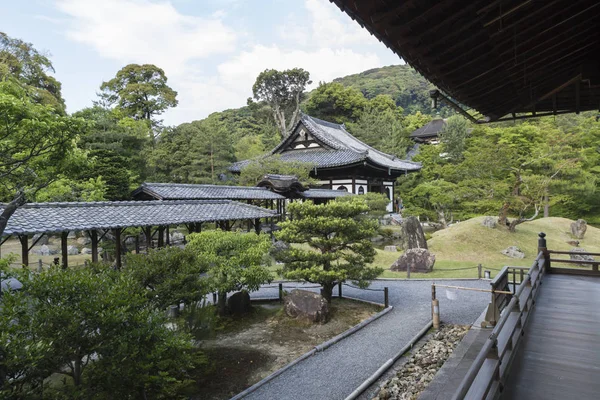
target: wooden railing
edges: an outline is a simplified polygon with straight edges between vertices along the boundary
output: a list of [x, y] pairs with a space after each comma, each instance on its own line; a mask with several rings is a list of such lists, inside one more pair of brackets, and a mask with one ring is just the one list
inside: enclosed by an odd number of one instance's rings
[[[508, 374], [511, 365], [523, 336], [524, 329], [527, 323], [538, 292], [540, 283], [545, 271], [546, 260], [544, 251], [540, 251], [533, 264], [516, 289], [512, 297], [502, 312], [491, 334], [484, 344], [453, 397], [454, 400], [471, 399], [493, 399], [503, 390], [502, 386]], [[545, 248], [545, 238], [540, 233], [540, 249]], [[508, 268], [505, 275], [508, 275]]]
[[[563, 251], [548, 250], [546, 251], [547, 263], [547, 272], [574, 275], [581, 275], [596, 276], [600, 275], [599, 268], [600, 261], [596, 260], [592, 261], [555, 258], [551, 258], [551, 255], [572, 255], [596, 257], [600, 256], [600, 253]], [[566, 268], [556, 267], [552, 265], [557, 263], [574, 264], [581, 267], [591, 266], [591, 269], [571, 268]]]
[[500, 318], [500, 314], [509, 303], [515, 293], [516, 293], [517, 285], [523, 281], [524, 275], [528, 268], [527, 267], [509, 266], [504, 266], [490, 283], [492, 293], [490, 302], [487, 309], [484, 321], [482, 321], [482, 327], [486, 327], [495, 326]]

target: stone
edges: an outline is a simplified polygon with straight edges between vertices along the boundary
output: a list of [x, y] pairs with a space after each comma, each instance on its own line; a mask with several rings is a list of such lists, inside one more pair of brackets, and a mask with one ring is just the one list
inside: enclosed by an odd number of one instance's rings
[[39, 246], [46, 245], [49, 243], [49, 239], [47, 235], [37, 234], [35, 234], [32, 239], [32, 243], [36, 243], [36, 245], [41, 245]]
[[569, 240], [571, 241], [566, 241], [566, 243], [572, 246], [577, 247], [579, 246], [580, 242], [577, 240]]
[[171, 233], [171, 242], [174, 243], [179, 243], [183, 242], [185, 237], [183, 233], [176, 231], [175, 231]]
[[74, 231], [70, 231], [67, 236], [67, 239], [76, 239], [77, 237], [76, 232]]
[[59, 250], [55, 246], [43, 245], [32, 250], [32, 254], [36, 254], [38, 255], [45, 256], [54, 255], [59, 253]]
[[285, 241], [278, 240], [273, 243], [273, 244], [270, 250], [270, 254], [273, 255], [277, 254], [288, 249], [289, 249], [290, 245], [284, 242]]
[[488, 216], [487, 217], [486, 216], [482, 222], [482, 225], [488, 228], [493, 229], [497, 226], [497, 218], [496, 218]]
[[92, 254], [92, 249], [87, 247], [85, 247], [81, 249], [81, 254], [84, 255], [88, 255]]
[[520, 259], [522, 259], [525, 257], [525, 253], [519, 248], [516, 246], [511, 246], [501, 251], [502, 254], [508, 257]]
[[75, 246], [69, 246], [68, 245], [67, 250], [68, 255], [78, 255], [79, 253], [79, 249]]
[[85, 237], [85, 236], [83, 237], [79, 237], [77, 240], [77, 242], [78, 244], [83, 246], [87, 245], [91, 243], [91, 239], [89, 237]]
[[410, 267], [411, 272], [422, 272], [427, 273], [432, 271], [435, 263], [435, 255], [431, 254], [427, 249], [412, 248], [405, 251], [392, 265], [390, 269], [393, 271], [407, 271], [408, 267]]
[[393, 245], [389, 245], [384, 247], [384, 251], [392, 252], [396, 252], [398, 251], [397, 246]]
[[416, 217], [412, 216], [407, 218], [406, 218], [401, 226], [402, 230], [401, 238], [402, 240], [402, 246], [404, 250], [415, 249], [428, 249], [427, 244], [423, 230], [421, 225], [419, 221]]
[[303, 319], [315, 323], [326, 323], [329, 319], [329, 305], [324, 297], [316, 293], [304, 290], [294, 289], [284, 297], [284, 310], [289, 317], [299, 319]]
[[237, 315], [248, 313], [251, 309], [251, 305], [249, 293], [246, 291], [242, 291], [232, 294], [227, 300], [227, 307], [230, 313]]
[[583, 239], [587, 229], [587, 223], [586, 221], [582, 219], [578, 219], [578, 220], [572, 223], [571, 224], [571, 232], [574, 237], [578, 239]]
[[[570, 258], [571, 260], [580, 261], [595, 261], [594, 257], [590, 255], [575, 254], [570, 254]], [[571, 249], [571, 253], [584, 253], [587, 251], [583, 248], [576, 247]], [[590, 265], [588, 264], [578, 264], [582, 266], [589, 267]]]

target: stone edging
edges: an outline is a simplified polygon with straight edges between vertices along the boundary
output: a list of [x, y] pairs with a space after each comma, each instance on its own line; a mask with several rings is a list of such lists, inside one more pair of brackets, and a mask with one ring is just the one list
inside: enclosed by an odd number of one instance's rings
[[[332, 345], [351, 335], [391, 311], [394, 307], [390, 306], [363, 321], [351, 328], [329, 340], [321, 344], [316, 346], [312, 349], [278, 370], [272, 373], [258, 382], [241, 392], [229, 399], [231, 400], [238, 400], [253, 392], [273, 379], [302, 361], [308, 358], [318, 352], [323, 351]], [[354, 300], [362, 301], [363, 300], [355, 299]]]
[[387, 361], [374, 373], [349, 395], [344, 400], [354, 400], [359, 396], [367, 389], [378, 379], [399, 359], [410, 349], [414, 346], [414, 344], [422, 338], [429, 330], [433, 325], [433, 321], [429, 321], [417, 334], [410, 340], [408, 344], [403, 347], [398, 353]]

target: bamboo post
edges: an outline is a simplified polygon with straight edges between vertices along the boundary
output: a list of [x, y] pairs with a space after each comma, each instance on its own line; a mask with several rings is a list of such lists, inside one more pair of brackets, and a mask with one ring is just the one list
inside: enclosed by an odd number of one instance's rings
[[437, 330], [439, 329], [440, 325], [439, 301], [436, 297], [436, 289], [435, 284], [432, 284], [432, 314], [433, 328]]

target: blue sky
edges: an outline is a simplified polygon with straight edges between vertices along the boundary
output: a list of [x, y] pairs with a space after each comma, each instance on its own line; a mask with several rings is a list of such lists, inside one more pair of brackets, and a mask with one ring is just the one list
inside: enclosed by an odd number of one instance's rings
[[179, 106], [162, 115], [166, 124], [175, 124], [203, 118], [212, 112], [243, 106], [251, 95], [251, 87], [258, 73], [267, 68], [282, 69], [300, 67], [310, 71], [314, 86], [319, 82], [377, 67], [401, 63], [400, 59], [327, 0], [19, 0], [1, 0], [0, 29], [9, 35], [33, 43], [37, 49], [48, 52], [54, 65], [57, 79], [63, 83], [63, 93], [69, 113], [90, 106], [101, 83], [113, 77], [120, 68], [129, 63], [152, 63], [164, 69], [173, 88], [178, 91]]

